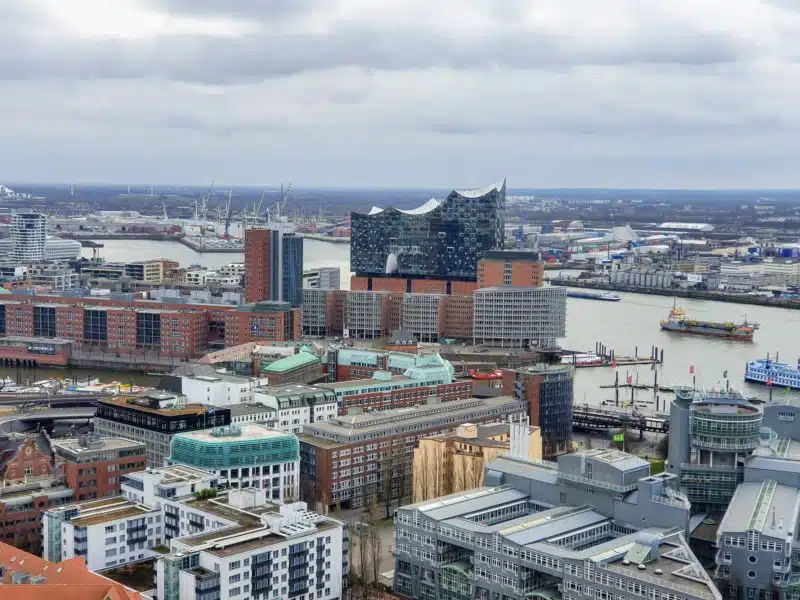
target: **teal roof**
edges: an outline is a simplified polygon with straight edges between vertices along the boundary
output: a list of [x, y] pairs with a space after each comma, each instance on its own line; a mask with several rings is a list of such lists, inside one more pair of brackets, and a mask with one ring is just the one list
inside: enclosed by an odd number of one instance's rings
[[273, 373], [283, 373], [308, 365], [320, 362], [318, 358], [307, 352], [299, 352], [297, 354], [280, 359], [268, 365], [262, 369], [262, 372]]

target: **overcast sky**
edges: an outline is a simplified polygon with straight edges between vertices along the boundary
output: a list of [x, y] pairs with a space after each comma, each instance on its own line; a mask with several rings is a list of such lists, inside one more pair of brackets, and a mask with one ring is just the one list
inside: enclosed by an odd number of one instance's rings
[[0, 0], [0, 181], [195, 183], [321, 185], [470, 187], [488, 185], [506, 176], [510, 187], [800, 187], [800, 0]]

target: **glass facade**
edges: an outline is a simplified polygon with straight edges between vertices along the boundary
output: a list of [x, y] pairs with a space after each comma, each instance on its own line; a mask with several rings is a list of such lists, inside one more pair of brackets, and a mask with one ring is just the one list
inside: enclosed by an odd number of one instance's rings
[[299, 443], [295, 435], [276, 435], [272, 431], [269, 436], [260, 439], [249, 437], [238, 437], [234, 434], [228, 435], [219, 435], [218, 439], [211, 441], [192, 435], [177, 434], [171, 441], [170, 461], [189, 465], [206, 470], [215, 470], [256, 465], [281, 463], [298, 461], [299, 455]]
[[485, 190], [466, 192], [453, 191], [442, 202], [430, 201], [418, 209], [403, 211], [390, 207], [384, 210], [373, 209], [369, 214], [353, 213], [351, 217], [351, 270], [360, 276], [379, 276], [389, 273], [406, 276], [426, 276], [471, 280], [477, 278], [477, 263], [482, 253], [489, 250], [502, 249], [504, 245], [505, 204], [506, 188], [504, 182]]
[[107, 314], [105, 310], [98, 310], [86, 309], [84, 312], [84, 340], [88, 342], [97, 341], [106, 342], [108, 338], [107, 333]]
[[5, 335], [6, 333], [6, 304], [0, 304], [0, 334]]
[[56, 337], [56, 316], [55, 307], [45, 306], [35, 306], [33, 314], [34, 326], [34, 336], [39, 337]]
[[303, 274], [303, 238], [292, 234], [285, 234], [282, 239], [283, 251], [282, 256], [283, 266], [282, 271], [283, 301], [291, 303], [292, 307], [301, 307], [303, 304], [303, 290], [302, 286]]
[[137, 312], [137, 324], [136, 333], [138, 346], [161, 346], [161, 313]]

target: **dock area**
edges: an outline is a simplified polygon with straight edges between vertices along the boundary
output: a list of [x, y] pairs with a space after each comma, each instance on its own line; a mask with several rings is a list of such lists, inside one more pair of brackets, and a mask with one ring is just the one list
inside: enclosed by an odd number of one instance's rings
[[572, 350], [565, 350], [561, 352], [561, 364], [573, 364], [576, 368], [607, 367], [616, 368], [621, 366], [662, 365], [664, 358], [663, 349], [653, 345], [648, 356], [639, 356], [638, 345], [634, 350], [634, 356], [621, 356], [601, 342], [596, 342], [594, 352], [580, 352]]

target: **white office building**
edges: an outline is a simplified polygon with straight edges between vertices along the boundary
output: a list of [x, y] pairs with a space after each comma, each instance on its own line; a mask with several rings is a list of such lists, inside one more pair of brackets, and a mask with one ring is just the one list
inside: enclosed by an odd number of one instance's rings
[[304, 271], [303, 276], [303, 289], [337, 290], [341, 289], [341, 272], [339, 267], [321, 267], [314, 269]]
[[265, 490], [269, 499], [280, 502], [291, 502], [299, 499], [299, 474], [300, 466], [299, 443], [294, 434], [281, 432], [256, 423], [248, 423], [198, 431], [177, 433], [171, 441], [171, 452], [168, 460], [170, 464], [180, 464], [214, 473], [218, 478], [220, 486], [235, 488], [256, 488]]
[[14, 262], [23, 263], [39, 262], [45, 260], [46, 225], [47, 221], [45, 215], [34, 213], [17, 213], [12, 216], [11, 231], [12, 248], [10, 257]]
[[47, 236], [45, 240], [44, 253], [44, 260], [49, 261], [57, 261], [74, 260], [80, 256], [81, 248], [81, 243], [76, 240], [58, 238], [58, 237]]

